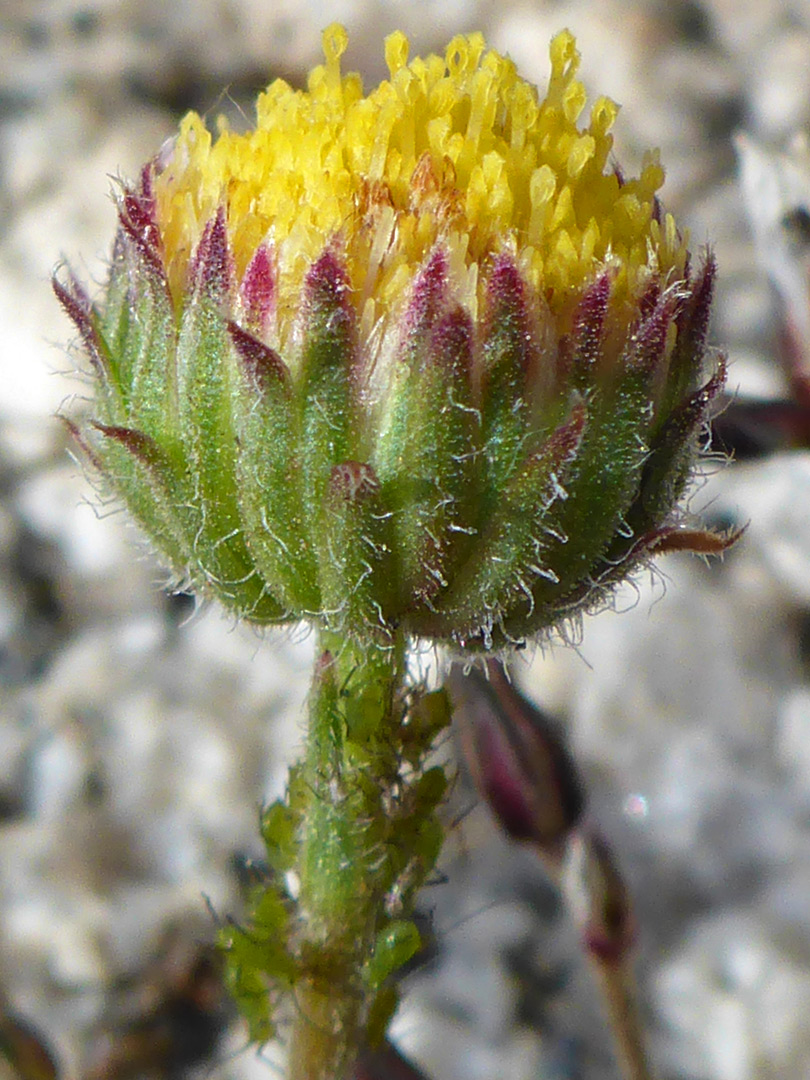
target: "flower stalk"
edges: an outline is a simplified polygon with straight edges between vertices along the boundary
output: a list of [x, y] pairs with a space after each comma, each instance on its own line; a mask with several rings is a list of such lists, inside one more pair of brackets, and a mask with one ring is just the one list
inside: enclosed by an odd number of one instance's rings
[[627, 1080], [656, 1080], [651, 1064], [638, 1001], [638, 986], [634, 968], [636, 928], [632, 899], [615, 854], [610, 845], [593, 827], [586, 826], [574, 837], [570, 846], [565, 885], [574, 914], [580, 926], [583, 946], [599, 986], [606, 1016], [612, 1032], [622, 1076]]
[[389, 642], [364, 643], [332, 631], [321, 631], [309, 699], [306, 743], [301, 761], [291, 771], [286, 799], [268, 806], [263, 815], [263, 834], [272, 878], [256, 889], [247, 924], [229, 926], [223, 936], [232, 990], [251, 1024], [251, 1033], [259, 1042], [271, 1036], [279, 1024], [291, 1025], [289, 1080], [338, 1080], [350, 1074], [362, 1047], [379, 1045], [397, 1001], [394, 973], [422, 947], [419, 932], [411, 920], [416, 894], [436, 862], [443, 834], [435, 814], [446, 789], [444, 770], [426, 761], [438, 732], [449, 723], [449, 708], [443, 691], [427, 692], [406, 678], [406, 635], [392, 631]]
[[386, 648], [365, 648], [328, 632], [319, 635], [317, 660], [309, 699], [309, 721], [301, 779], [305, 796], [297, 871], [299, 886], [295, 950], [301, 958], [294, 996], [295, 1014], [288, 1071], [290, 1080], [324, 1080], [345, 1075], [364, 1040], [369, 1002], [366, 966], [378, 936], [384, 896], [392, 884], [385, 854], [384, 801], [392, 796], [400, 771], [393, 751], [404, 677], [404, 642], [401, 635]]

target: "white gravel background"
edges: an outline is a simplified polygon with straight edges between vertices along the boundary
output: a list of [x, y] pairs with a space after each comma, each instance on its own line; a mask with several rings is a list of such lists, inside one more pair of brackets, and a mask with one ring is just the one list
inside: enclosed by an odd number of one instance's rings
[[[335, 18], [347, 23], [351, 39], [347, 63], [372, 82], [383, 74], [382, 37], [397, 25], [410, 33], [413, 52], [441, 49], [453, 33], [477, 28], [543, 86], [549, 38], [564, 25], [578, 34], [587, 87], [621, 101], [616, 157], [632, 172], [646, 147], [659, 145], [669, 173], [664, 200], [691, 231], [694, 248], [711, 240], [722, 271], [713, 335], [731, 354], [731, 387], [771, 397], [784, 389], [778, 359], [781, 314], [754, 248], [749, 213], [762, 223], [786, 188], [744, 200], [736, 170], [733, 136], [742, 131], [760, 152], [782, 152], [810, 123], [810, 2], [806, 0], [521, 0], [431, 2], [200, 0], [0, 0], [0, 905], [0, 997], [38, 1027], [56, 1048], [66, 1077], [85, 1077], [126, 982], [148, 981], [170, 931], [193, 943], [213, 933], [203, 894], [219, 912], [239, 904], [235, 856], [257, 853], [256, 807], [279, 792], [297, 741], [310, 645], [301, 635], [258, 635], [161, 593], [163, 577], [121, 514], [96, 507], [53, 415], [67, 395], [84, 392], [63, 345], [72, 334], [49, 289], [49, 274], [63, 256], [87, 279], [101, 281], [114, 225], [109, 176], [131, 176], [172, 131], [185, 108], [237, 110], [277, 73], [297, 82], [319, 57], [320, 29]], [[670, 556], [656, 577], [622, 593], [614, 612], [587, 621], [577, 649], [555, 648], [517, 666], [518, 678], [565, 721], [591, 793], [591, 812], [616, 846], [636, 897], [641, 927], [639, 953], [645, 1015], [660, 1076], [674, 1080], [800, 1080], [810, 1074], [810, 453], [791, 450], [760, 461], [718, 468], [696, 497], [715, 521], [751, 522], [746, 535], [721, 565]], [[454, 830], [441, 863], [448, 882], [427, 890], [439, 956], [428, 972], [411, 977], [396, 1034], [433, 1080], [612, 1080], [616, 1075], [595, 995], [559, 898], [526, 853], [507, 846], [478, 807]], [[238, 1078], [276, 1076], [234, 1024], [199, 1074]], [[810, 172], [800, 158], [790, 198], [810, 198]], [[807, 273], [792, 302], [810, 304]], [[766, 156], [766, 171], [781, 177], [785, 162]]]

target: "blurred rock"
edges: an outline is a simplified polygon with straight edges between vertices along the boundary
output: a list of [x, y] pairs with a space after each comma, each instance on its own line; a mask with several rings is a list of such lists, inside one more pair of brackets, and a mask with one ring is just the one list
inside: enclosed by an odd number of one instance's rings
[[[548, 40], [564, 24], [578, 34], [586, 85], [621, 102], [615, 154], [631, 172], [648, 146], [659, 145], [669, 174], [663, 198], [691, 230], [693, 247], [714, 243], [721, 271], [713, 337], [731, 351], [730, 387], [745, 395], [780, 396], [788, 388], [780, 346], [785, 317], [771, 286], [798, 251], [782, 228], [783, 198], [806, 195], [787, 148], [810, 117], [810, 10], [805, 0], [536, 0], [420, 2], [345, 0], [339, 5], [241, 0], [6, 1], [0, 23], [0, 320], [4, 330], [0, 358], [0, 987], [54, 1044], [69, 1076], [77, 1076], [120, 982], [145, 975], [171, 924], [203, 936], [214, 929], [202, 893], [220, 914], [240, 909], [238, 864], [258, 854], [256, 810], [279, 793], [298, 743], [311, 641], [299, 633], [259, 637], [184, 598], [159, 592], [166, 579], [123, 516], [98, 505], [52, 414], [85, 384], [68, 349], [70, 330], [48, 287], [51, 269], [67, 257], [88, 280], [102, 280], [113, 231], [112, 177], [132, 177], [191, 107], [241, 123], [256, 90], [280, 74], [297, 85], [320, 56], [320, 30], [334, 18], [348, 23], [351, 41], [346, 63], [372, 82], [385, 75], [381, 41], [398, 24], [410, 34], [413, 53], [443, 48], [451, 34], [479, 27], [541, 86], [546, 77]], [[810, 806], [810, 694], [802, 634], [810, 600], [810, 457], [792, 452], [751, 465], [720, 467], [694, 499], [719, 525], [750, 523], [742, 541], [716, 566], [672, 556], [616, 599], [623, 612], [588, 620], [575, 649], [558, 647], [515, 662], [516, 678], [563, 720], [589, 787], [592, 814], [616, 848], [636, 898], [640, 924], [639, 969], [660, 1072], [686, 1080], [791, 1080], [809, 1073], [810, 937], [807, 817]], [[615, 1080], [615, 1066], [595, 990], [553, 886], [532, 859], [500, 838], [461, 778], [448, 813], [454, 823], [435, 884], [424, 892], [439, 955], [426, 971], [409, 976], [395, 1033], [436, 1080]], [[234, 1026], [211, 1068], [229, 1080], [257, 1080], [271, 1069]], [[741, 129], [754, 151], [744, 199], [737, 180], [733, 137]], [[791, 279], [797, 312], [807, 297], [801, 251]]]

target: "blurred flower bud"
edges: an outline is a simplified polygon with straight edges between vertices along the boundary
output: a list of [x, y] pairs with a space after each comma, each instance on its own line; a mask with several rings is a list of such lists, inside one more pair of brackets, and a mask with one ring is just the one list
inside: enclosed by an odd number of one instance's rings
[[513, 687], [499, 661], [488, 661], [486, 674], [476, 667], [464, 675], [458, 666], [453, 669], [447, 683], [453, 705], [465, 761], [482, 799], [487, 803], [503, 830], [514, 840], [531, 842], [546, 856], [557, 859], [584, 810], [584, 796], [573, 761], [553, 723]]
[[617, 963], [624, 960], [635, 939], [635, 923], [629, 891], [618, 866], [615, 856], [607, 841], [591, 829], [587, 828], [580, 832], [571, 845], [566, 875], [567, 891], [575, 916], [581, 927], [584, 947], [595, 959], [603, 963]]

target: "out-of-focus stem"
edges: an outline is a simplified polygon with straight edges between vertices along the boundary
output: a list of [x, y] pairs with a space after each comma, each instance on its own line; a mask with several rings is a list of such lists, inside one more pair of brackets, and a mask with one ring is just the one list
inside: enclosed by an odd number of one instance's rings
[[602, 996], [624, 1080], [653, 1080], [654, 1074], [650, 1065], [637, 1000], [637, 987], [633, 964], [633, 947], [635, 936], [635, 922], [629, 890], [611, 845], [591, 827], [583, 827], [570, 845], [574, 864], [578, 864], [579, 896], [573, 899], [573, 908], [579, 910], [584, 945], [593, 966]]
[[617, 961], [607, 960], [591, 954], [614, 1040], [617, 1057], [625, 1080], [654, 1080], [654, 1074], [648, 1059], [638, 1008], [636, 983], [631, 964], [627, 958]]

